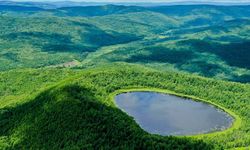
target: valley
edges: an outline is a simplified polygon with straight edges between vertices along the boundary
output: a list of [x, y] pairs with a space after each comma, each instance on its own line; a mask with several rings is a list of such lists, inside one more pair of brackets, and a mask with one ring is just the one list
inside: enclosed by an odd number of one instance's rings
[[245, 5], [153, 5], [153, 6], [106, 4], [81, 6], [86, 3], [58, 3], [18, 2], [0, 1], [0, 149], [113, 149], [202, 149], [206, 150], [215, 149], [250, 149], [250, 20], [250, 5]]

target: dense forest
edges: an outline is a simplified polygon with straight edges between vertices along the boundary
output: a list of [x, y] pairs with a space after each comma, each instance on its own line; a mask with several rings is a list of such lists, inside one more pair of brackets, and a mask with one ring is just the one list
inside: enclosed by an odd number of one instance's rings
[[0, 5], [0, 50], [0, 70], [4, 71], [17, 68], [32, 68], [62, 66], [67, 63], [73, 66], [85, 68], [98, 66], [98, 64], [120, 62], [134, 63], [162, 70], [171, 70], [177, 72], [187, 72], [209, 77], [246, 83], [250, 81], [249, 60], [250, 10], [249, 6], [218, 6], [206, 5], [170, 6], [148, 7], [113, 5], [79, 7], [67, 7], [48, 9], [32, 6], [26, 6], [4, 5]]
[[[0, 2], [0, 149], [124, 149], [181, 149], [186, 150], [209, 149], [250, 149], [250, 22], [250, 6], [221, 6], [205, 5], [159, 6], [149, 7], [116, 5], [56, 7], [52, 5], [41, 3], [22, 3]], [[116, 106], [114, 98], [118, 91], [135, 90], [141, 89], [168, 93], [210, 103], [222, 108], [234, 117], [234, 122], [231, 128], [217, 132], [192, 136], [164, 136], [148, 133], [139, 126], [134, 119]]]
[[[123, 64], [116, 64], [117, 67], [107, 66], [103, 66], [99, 68], [84, 70], [78, 69], [74, 70], [64, 69], [37, 69], [15, 70], [1, 73], [1, 112], [0, 119], [1, 133], [0, 144], [2, 148], [21, 149], [19, 148], [30, 149], [44, 149], [73, 148], [77, 149], [86, 148], [102, 148], [106, 149], [115, 148], [132, 148], [137, 149], [141, 148], [146, 149], [156, 148], [160, 149], [164, 148], [181, 149], [205, 149], [243, 147], [249, 146], [249, 109], [250, 85], [214, 80], [191, 75], [168, 72], [161, 72], [139, 66], [134, 66]], [[225, 132], [212, 135], [204, 135], [200, 137], [167, 137], [156, 135], [151, 135], [142, 130], [133, 119], [117, 108], [114, 103], [113, 97], [108, 96], [112, 93], [120, 89], [143, 88], [141, 87], [164, 89], [185, 95], [190, 95], [210, 101], [220, 105], [236, 113], [241, 119], [240, 127]]]

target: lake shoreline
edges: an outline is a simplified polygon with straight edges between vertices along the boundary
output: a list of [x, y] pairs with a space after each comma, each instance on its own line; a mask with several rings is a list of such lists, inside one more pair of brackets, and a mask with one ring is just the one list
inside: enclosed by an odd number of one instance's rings
[[[239, 128], [241, 126], [241, 122], [242, 122], [240, 117], [232, 111], [214, 102], [210, 101], [200, 98], [191, 95], [187, 95], [164, 89], [155, 88], [147, 87], [134, 87], [132, 88], [120, 89], [110, 93], [109, 98], [111, 100], [115, 107], [120, 109], [115, 103], [115, 96], [116, 96], [123, 93], [138, 92], [154, 92], [162, 94], [166, 94], [179, 97], [186, 99], [193, 100], [193, 101], [202, 102], [213, 106], [225, 112], [230, 115], [233, 119], [232, 125], [228, 128], [224, 130], [217, 131], [199, 134], [191, 135], [184, 135], [186, 136], [180, 135], [172, 135], [170, 136], [185, 137], [202, 138], [205, 136], [215, 136], [219, 134], [225, 134]], [[165, 135], [161, 135], [159, 136], [163, 136]], [[127, 114], [126, 111], [125, 113]], [[168, 134], [167, 136], [169, 136]]]

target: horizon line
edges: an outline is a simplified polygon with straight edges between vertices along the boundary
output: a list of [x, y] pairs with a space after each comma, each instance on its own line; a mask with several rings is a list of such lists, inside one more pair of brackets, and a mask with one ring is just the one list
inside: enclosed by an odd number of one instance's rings
[[194, 3], [201, 4], [206, 3], [211, 4], [215, 3], [216, 4], [220, 3], [223, 4], [250, 4], [250, 0], [249, 2], [243, 1], [238, 2], [230, 1], [218, 2], [220, 1], [200, 1], [202, 2], [192, 0], [188, 1], [184, 0], [172, 1], [167, 2], [165, 1], [130, 1], [132, 2], [126, 1], [112, 1], [112, 0], [104, 2], [105, 1], [88, 1], [70, 0], [54, 0], [56, 1], [46, 0], [41, 1], [39, 0], [36, 1], [32, 0], [26, 0], [22, 1], [18, 0], [0, 0], [0, 2], [18, 2], [23, 3], [27, 2], [42, 3], [48, 3], [65, 2], [82, 3], [147, 3], [151, 4], [158, 3], [163, 4], [180, 3]]

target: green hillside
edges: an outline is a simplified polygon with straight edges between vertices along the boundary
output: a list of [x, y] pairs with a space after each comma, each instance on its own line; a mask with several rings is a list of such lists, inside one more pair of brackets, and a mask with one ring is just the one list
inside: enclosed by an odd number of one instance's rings
[[17, 68], [34, 68], [48, 66], [58, 66], [76, 61], [82, 63], [81, 67], [95, 66], [101, 63], [126, 62], [139, 64], [163, 70], [171, 70], [179, 72], [184, 72], [195, 73], [203, 76], [242, 82], [250, 82], [249, 59], [249, 35], [250, 31], [249, 6], [175, 6], [153, 7], [148, 8], [131, 6], [125, 6], [107, 5], [105, 6], [69, 7], [49, 10], [29, 7], [14, 7], [0, 9], [1, 15], [0, 52], [0, 69], [1, 71]]
[[[116, 64], [117, 67], [105, 66], [98, 69], [84, 70], [46, 69], [15, 71], [10, 71], [1, 73], [1, 108], [0, 123], [1, 129], [0, 147], [5, 148], [18, 149], [22, 148], [27, 149], [51, 149], [68, 148], [72, 149], [89, 148], [102, 148], [106, 149], [113, 148], [136, 148], [151, 149], [153, 145], [154, 148], [204, 149], [242, 147], [248, 146], [249, 142], [249, 110], [250, 86], [241, 84], [219, 81], [182, 74], [178, 74], [170, 72], [161, 72], [136, 66], [120, 65]], [[202, 137], [202, 141], [197, 138], [166, 137], [148, 134], [143, 131], [135, 122], [131, 117], [129, 117], [115, 106], [113, 98], [108, 95], [116, 90], [123, 89], [133, 88], [137, 87], [142, 87], [166, 89], [182, 94], [195, 96], [201, 98], [214, 102], [233, 111], [242, 118], [241, 127], [212, 137], [206, 135]], [[202, 90], [206, 87], [206, 91]]]
[[[0, 3], [0, 149], [126, 149], [179, 149], [184, 150], [209, 149], [246, 149], [250, 147], [250, 83], [250, 6], [223, 6], [201, 5], [144, 7], [134, 6], [110, 5], [78, 7], [67, 7], [48, 9], [33, 7], [31, 3], [16, 6], [4, 5]], [[140, 89], [163, 92], [208, 102], [224, 109], [234, 117], [234, 123], [231, 128], [224, 131], [194, 136], [163, 136], [147, 133], [136, 123], [134, 119], [121, 110], [115, 105], [113, 96], [119, 91], [138, 90]]]

